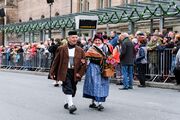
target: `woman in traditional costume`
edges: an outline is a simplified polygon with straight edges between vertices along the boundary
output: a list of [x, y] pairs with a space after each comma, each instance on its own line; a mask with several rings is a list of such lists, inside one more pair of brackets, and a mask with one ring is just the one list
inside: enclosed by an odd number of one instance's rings
[[[109, 79], [108, 77], [104, 77], [102, 76], [102, 72], [103, 64], [107, 57], [110, 52], [108, 48], [108, 45], [103, 43], [103, 40], [101, 35], [97, 34], [94, 36], [93, 43], [93, 44], [86, 53], [85, 55], [89, 62], [88, 65], [85, 78], [83, 90], [83, 97], [86, 98], [92, 99], [92, 103], [89, 106], [89, 108], [93, 108], [98, 110], [100, 111], [104, 109], [103, 105], [102, 107], [102, 102], [105, 102], [107, 95], [108, 97], [109, 91]], [[95, 103], [96, 101], [97, 103], [97, 104]]]

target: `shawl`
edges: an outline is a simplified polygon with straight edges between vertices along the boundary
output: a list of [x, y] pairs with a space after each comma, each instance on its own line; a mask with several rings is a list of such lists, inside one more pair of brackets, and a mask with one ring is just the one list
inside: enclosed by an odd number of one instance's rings
[[105, 56], [104, 52], [97, 47], [95, 46], [93, 46], [90, 48], [89, 49], [85, 54], [86, 57], [88, 58], [92, 58], [103, 59]]

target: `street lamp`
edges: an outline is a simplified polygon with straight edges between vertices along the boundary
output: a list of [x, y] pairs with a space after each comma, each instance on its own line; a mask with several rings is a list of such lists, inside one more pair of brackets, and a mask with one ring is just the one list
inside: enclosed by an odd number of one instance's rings
[[5, 34], [4, 30], [5, 18], [4, 20], [5, 14], [4, 8], [1, 8], [0, 11], [0, 16], [2, 19], [2, 28], [3, 26], [2, 33], [2, 45], [5, 45], [4, 32]]
[[50, 22], [49, 35], [50, 40], [51, 38], [51, 24], [52, 26], [51, 21], [51, 9], [54, 2], [54, 0], [47, 0], [48, 5], [49, 3], [50, 11]]

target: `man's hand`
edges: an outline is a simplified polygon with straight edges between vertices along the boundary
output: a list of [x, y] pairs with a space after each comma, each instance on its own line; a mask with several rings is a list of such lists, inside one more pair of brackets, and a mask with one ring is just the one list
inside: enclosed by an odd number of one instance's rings
[[79, 78], [81, 78], [81, 75], [78, 73], [76, 73], [76, 77]]
[[86, 60], [85, 59], [81, 59], [81, 63], [84, 64], [86, 63]]

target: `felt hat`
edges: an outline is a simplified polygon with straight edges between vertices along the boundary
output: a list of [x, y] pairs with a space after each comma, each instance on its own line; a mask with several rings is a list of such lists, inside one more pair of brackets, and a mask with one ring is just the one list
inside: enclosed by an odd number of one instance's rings
[[71, 35], [77, 35], [77, 31], [73, 30], [74, 31], [69, 31], [68, 33], [69, 37]]
[[100, 39], [103, 43], [103, 39], [101, 34], [95, 34], [93, 40], [94, 41], [96, 39]]

